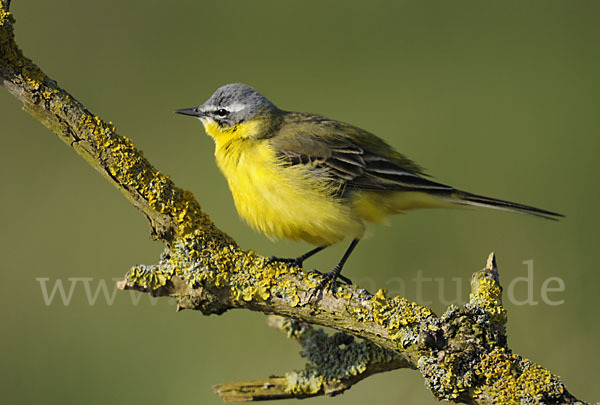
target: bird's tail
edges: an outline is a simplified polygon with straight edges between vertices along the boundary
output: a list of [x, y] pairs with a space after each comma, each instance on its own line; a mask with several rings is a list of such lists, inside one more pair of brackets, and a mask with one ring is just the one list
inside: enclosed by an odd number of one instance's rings
[[457, 204], [482, 207], [525, 214], [551, 220], [557, 220], [565, 215], [521, 204], [493, 198], [483, 196], [456, 190], [449, 196], [445, 198]]

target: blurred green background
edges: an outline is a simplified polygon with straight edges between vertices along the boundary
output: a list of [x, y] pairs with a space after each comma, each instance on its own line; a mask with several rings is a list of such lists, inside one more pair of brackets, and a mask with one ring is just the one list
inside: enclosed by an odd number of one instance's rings
[[[370, 2], [274, 1], [29, 1], [13, 1], [18, 44], [43, 70], [100, 117], [114, 122], [120, 134], [130, 137], [156, 167], [193, 192], [214, 222], [242, 245], [266, 255], [295, 256], [309, 246], [286, 242], [272, 243], [239, 221], [225, 182], [214, 163], [212, 141], [204, 133], [199, 122], [172, 114], [173, 109], [195, 106], [207, 99], [218, 86], [231, 82], [248, 82], [283, 109], [316, 112], [372, 130], [428, 169], [439, 180], [467, 190], [562, 212], [568, 217], [558, 223], [488, 210], [420, 211], [393, 218], [391, 227], [380, 227], [358, 247], [344, 273], [371, 291], [382, 287], [398, 293], [403, 279], [406, 297], [428, 302], [439, 314], [457, 294], [453, 278], [460, 278], [463, 301], [467, 298], [470, 273], [482, 267], [489, 251], [496, 251], [505, 292], [511, 280], [528, 275], [525, 260], [534, 260], [533, 298], [538, 305], [520, 305], [507, 299], [509, 343], [512, 349], [562, 376], [572, 394], [590, 401], [600, 400], [598, 359], [600, 355], [599, 274], [597, 260], [600, 194], [599, 185], [600, 3], [592, 1], [374, 1]], [[39, 278], [46, 278], [49, 291], [59, 279], [68, 292], [73, 277], [88, 277], [92, 294], [104, 279], [113, 294], [112, 278], [121, 278], [133, 263], [156, 263], [163, 245], [149, 240], [146, 220], [106, 181], [52, 133], [20, 109], [19, 102], [2, 89], [0, 96], [1, 119], [0, 160], [2, 183], [0, 244], [3, 258], [0, 304], [2, 315], [0, 390], [6, 403], [122, 404], [220, 404], [210, 387], [223, 382], [261, 378], [303, 367], [296, 344], [266, 325], [265, 315], [240, 310], [209, 318], [188, 310], [177, 314], [171, 302], [118, 292], [111, 306], [102, 293], [91, 306], [82, 281], [75, 283], [71, 302], [65, 306], [58, 295], [46, 306]], [[404, 370], [371, 377], [337, 398], [307, 399], [310, 404], [436, 403], [417, 372]], [[345, 246], [339, 246], [317, 256], [306, 264], [326, 271], [338, 260]], [[561, 277], [566, 291], [548, 293], [550, 300], [565, 302], [555, 306], [542, 302], [541, 286], [549, 277]], [[421, 294], [413, 280], [420, 273], [422, 277], [442, 278], [443, 296], [437, 281], [423, 282]], [[528, 298], [526, 283], [517, 283], [513, 294], [519, 301]]]

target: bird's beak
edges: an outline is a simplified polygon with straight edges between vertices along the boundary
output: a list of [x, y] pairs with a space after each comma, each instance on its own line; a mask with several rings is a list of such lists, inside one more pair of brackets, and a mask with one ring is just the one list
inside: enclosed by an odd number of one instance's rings
[[192, 107], [194, 108], [190, 108], [175, 110], [174, 112], [178, 114], [186, 115], [196, 117], [198, 118], [204, 116], [204, 112], [200, 111], [201, 110], [197, 107]]

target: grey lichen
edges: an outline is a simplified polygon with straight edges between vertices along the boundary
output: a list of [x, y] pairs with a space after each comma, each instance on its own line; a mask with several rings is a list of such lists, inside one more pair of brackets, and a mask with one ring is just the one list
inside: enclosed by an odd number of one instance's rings
[[372, 372], [369, 368], [385, 368], [385, 364], [392, 365], [402, 361], [402, 358], [393, 352], [381, 348], [370, 342], [355, 338], [348, 334], [339, 332], [330, 335], [321, 329], [315, 329], [306, 323], [286, 318], [277, 318], [273, 323], [285, 332], [289, 337], [297, 340], [302, 346], [301, 355], [307, 362], [304, 370], [286, 373], [287, 383], [285, 388], [287, 392], [295, 394], [314, 394], [322, 390], [327, 394], [337, 394], [350, 387], [349, 382], [362, 374]]

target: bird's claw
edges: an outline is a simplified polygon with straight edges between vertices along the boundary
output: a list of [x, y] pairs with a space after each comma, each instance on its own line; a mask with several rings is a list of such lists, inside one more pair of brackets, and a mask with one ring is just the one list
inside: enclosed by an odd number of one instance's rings
[[324, 291], [332, 291], [338, 279], [351, 286], [352, 281], [348, 278], [340, 274], [338, 269], [334, 269], [333, 271], [326, 273], [322, 273], [317, 270], [311, 270], [310, 273], [315, 273], [321, 275], [323, 278], [319, 284], [314, 288], [310, 292], [307, 298], [307, 303], [309, 302], [320, 293]]
[[328, 280], [332, 278], [333, 278], [333, 282], [334, 281], [338, 279], [346, 284], [351, 285], [353, 284], [352, 280], [347, 277], [339, 273], [334, 277], [335, 270], [327, 273], [323, 273], [315, 269], [309, 271], [309, 273], [314, 273], [326, 278]]

